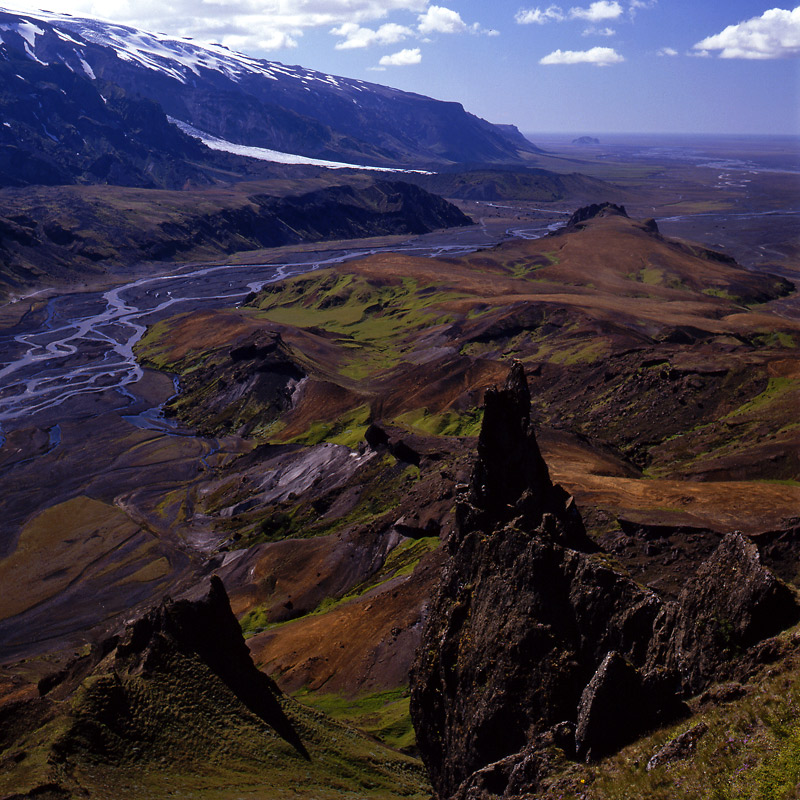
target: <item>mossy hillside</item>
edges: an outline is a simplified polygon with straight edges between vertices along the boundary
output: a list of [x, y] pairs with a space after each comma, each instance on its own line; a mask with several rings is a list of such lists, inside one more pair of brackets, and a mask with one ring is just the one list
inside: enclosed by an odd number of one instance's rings
[[[764, 376], [761, 381], [751, 383], [745, 399], [735, 400], [741, 392], [729, 392], [728, 404], [735, 406], [727, 411], [723, 408], [718, 416], [667, 438], [650, 451], [654, 464], [648, 471], [650, 477], [662, 477], [675, 473], [675, 463], [680, 463], [682, 472], [698, 472], [729, 468], [733, 463], [751, 464], [750, 471], [754, 477], [793, 480], [800, 478], [797, 461], [780, 455], [794, 452], [793, 446], [800, 424], [797, 420], [797, 409], [800, 402], [800, 380], [790, 376]], [[763, 468], [767, 474], [759, 475], [758, 468]]]
[[333, 270], [324, 270], [266, 287], [257, 300], [258, 316], [273, 322], [311, 329], [319, 329], [341, 336], [339, 344], [344, 350], [344, 363], [340, 370], [344, 377], [359, 381], [396, 366], [415, 345], [415, 334], [438, 325], [446, 325], [453, 319], [446, 314], [447, 303], [469, 296], [461, 292], [432, 284], [420, 285], [416, 279], [390, 276], [380, 281], [358, 274], [342, 275]]
[[[618, 754], [591, 765], [563, 764], [564, 770], [550, 781], [550, 786], [539, 795], [544, 800], [639, 800], [646, 797], [655, 800], [786, 800], [797, 797], [797, 788], [800, 783], [800, 678], [795, 655], [790, 656], [743, 685], [733, 684], [711, 689], [706, 696], [729, 696], [728, 700], [716, 701], [697, 698], [690, 703], [697, 713], [688, 719], [654, 733], [623, 749]], [[708, 731], [698, 740], [694, 750], [685, 757], [648, 770], [648, 762], [663, 745], [700, 723], [708, 725]], [[782, 642], [796, 642], [797, 632], [781, 635]]]
[[[750, 280], [744, 272], [701, 251], [657, 237], [640, 224], [621, 217], [597, 222], [575, 236], [565, 235], [546, 242], [511, 242], [458, 259], [431, 260], [378, 256], [359, 262], [350, 272], [330, 268], [267, 286], [245, 307], [229, 313], [239, 318], [239, 329], [280, 328], [293, 362], [319, 383], [335, 384], [351, 397], [330, 409], [319, 395], [284, 418], [282, 412], [255, 402], [250, 394], [225, 401], [231, 382], [218, 374], [223, 365], [212, 348], [206, 358], [196, 353], [180, 362], [143, 344], [142, 352], [160, 366], [180, 370], [186, 393], [173, 404], [174, 410], [195, 424], [239, 431], [262, 440], [312, 444], [330, 440], [353, 447], [366, 423], [365, 404], [383, 419], [387, 389], [413, 382], [414, 391], [390, 398], [387, 420], [423, 433], [437, 435], [472, 434], [468, 408], [475, 406], [474, 398], [450, 397], [437, 408], [418, 388], [421, 379], [413, 368], [430, 363], [433, 369], [451, 369], [450, 364], [433, 365], [455, 347], [460, 356], [471, 361], [519, 358], [536, 368], [543, 363], [577, 371], [601, 366], [619, 352], [689, 330], [701, 337], [706, 313], [736, 312], [739, 338], [746, 337], [747, 316], [681, 281], [705, 269], [713, 286]], [[597, 264], [597, 251], [613, 235], [627, 237], [603, 264]], [[207, 409], [218, 404], [199, 420], [192, 419], [195, 408]], [[654, 391], [646, 400], [656, 406], [664, 402]], [[666, 299], [665, 319], [655, 307]], [[720, 329], [722, 323], [712, 322], [708, 331]]]
[[[361, 597], [390, 580], [412, 574], [423, 557], [440, 546], [439, 537], [424, 537], [416, 540], [405, 540], [391, 550], [381, 567], [367, 579], [351, 588], [342, 596], [325, 598], [317, 607], [308, 612], [308, 615], [322, 616], [343, 604]], [[239, 623], [246, 638], [270, 628], [277, 627], [286, 623], [270, 623], [268, 617], [270, 608], [266, 605], [258, 605], [240, 618]]]
[[286, 442], [311, 446], [324, 442], [343, 445], [355, 450], [364, 440], [364, 434], [370, 422], [371, 411], [368, 405], [363, 405], [331, 421], [315, 421], [303, 433], [286, 440]]
[[179, 793], [198, 798], [232, 799], [247, 796], [278, 800], [285, 797], [354, 798], [423, 798], [429, 796], [421, 763], [386, 747], [351, 727], [284, 696], [280, 698], [281, 707], [306, 750], [308, 758], [245, 707], [230, 690], [197, 658], [172, 652], [164, 663], [142, 675], [99, 672], [87, 679], [70, 700], [62, 701], [58, 721], [37, 731], [20, 744], [27, 757], [18, 760], [8, 759], [0, 773], [0, 793], [26, 791], [45, 783], [104, 800], [153, 799]]
[[328, 598], [311, 614], [323, 614], [342, 604], [363, 596], [374, 589], [394, 578], [409, 575], [414, 571], [422, 558], [439, 547], [440, 541], [438, 537], [425, 537], [415, 540], [408, 540], [400, 544], [390, 552], [381, 568], [368, 579], [350, 590], [347, 594], [339, 598]]
[[412, 411], [406, 412], [394, 418], [391, 423], [409, 430], [435, 436], [477, 436], [480, 431], [484, 412], [479, 408], [473, 408], [461, 412], [452, 410], [436, 413], [432, 412], [427, 408], [423, 407]]
[[414, 752], [416, 738], [409, 712], [409, 696], [406, 687], [391, 690], [349, 697], [338, 694], [325, 694], [304, 689], [294, 694], [296, 700], [322, 712], [334, 719], [353, 726], [376, 738], [388, 746], [404, 752]]

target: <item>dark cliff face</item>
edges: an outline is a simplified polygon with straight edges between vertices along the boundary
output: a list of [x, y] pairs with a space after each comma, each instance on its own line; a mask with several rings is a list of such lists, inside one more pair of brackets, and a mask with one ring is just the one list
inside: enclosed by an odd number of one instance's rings
[[550, 532], [562, 541], [569, 540], [577, 546], [591, 548], [576, 509], [562, 488], [552, 483], [548, 469], [540, 453], [530, 419], [530, 396], [522, 364], [516, 363], [510, 372], [504, 390], [491, 389], [485, 394], [484, 417], [468, 493], [456, 509], [460, 528], [466, 532], [476, 529], [489, 530], [493, 527], [517, 519], [517, 524], [535, 527], [541, 523], [544, 514], [550, 514], [557, 524], [548, 521]]
[[[736, 653], [798, 619], [798, 608], [793, 594], [760, 564], [755, 547], [738, 534], [727, 537], [677, 603], [669, 603], [611, 567], [589, 541], [571, 498], [550, 480], [530, 426], [528, 390], [521, 365], [516, 364], [504, 389], [487, 392], [485, 416], [469, 491], [457, 508], [457, 528], [447, 543], [449, 558], [433, 601], [412, 673], [411, 711], [422, 755], [438, 797], [480, 798], [492, 794], [509, 797], [535, 791], [547, 765], [546, 750], [556, 744], [566, 755], [583, 759], [605, 755], [648, 730], [687, 712], [681, 699], [715, 679]], [[739, 585], [732, 591], [732, 575], [739, 575]]]
[[35, 62], [16, 51], [8, 50], [0, 60], [0, 104], [3, 124], [0, 128], [0, 186], [46, 185], [91, 183], [146, 187], [179, 188], [188, 180], [201, 184], [210, 182], [196, 163], [220, 161], [219, 157], [169, 123], [162, 109], [154, 101], [125, 93], [121, 89], [91, 81], [61, 64], [46, 65]]
[[[292, 196], [241, 193], [240, 201], [215, 209], [213, 204], [223, 205], [222, 201], [201, 197], [207, 209], [198, 214], [196, 195], [190, 192], [180, 193], [181, 205], [172, 213], [150, 205], [141, 213], [141, 198], [122, 189], [112, 199], [120, 213], [109, 214], [104, 193], [88, 199], [77, 189], [41, 190], [48, 193], [28, 205], [26, 213], [0, 213], [0, 294], [30, 286], [47, 275], [50, 283], [85, 280], [86, 273], [106, 272], [143, 261], [201, 258], [301, 242], [401, 234], [419, 234], [442, 228], [471, 225], [472, 221], [452, 204], [415, 186], [398, 181], [378, 181], [364, 185], [331, 186]], [[130, 211], [124, 207], [129, 196]], [[3, 155], [0, 151], [0, 174]]]

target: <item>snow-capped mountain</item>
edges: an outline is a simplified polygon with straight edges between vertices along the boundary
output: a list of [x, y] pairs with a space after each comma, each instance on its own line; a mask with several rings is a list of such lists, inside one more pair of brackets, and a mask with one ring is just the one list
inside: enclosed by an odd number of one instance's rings
[[[86, 83], [83, 94], [99, 93], [106, 104], [115, 91], [135, 105], [143, 98], [157, 104], [167, 116], [204, 133], [216, 141], [339, 162], [385, 166], [420, 166], [450, 162], [512, 162], [537, 149], [514, 130], [491, 124], [466, 112], [460, 104], [444, 102], [378, 85], [257, 59], [231, 51], [221, 45], [206, 45], [99, 21], [46, 12], [22, 13], [0, 10], [0, 66], [23, 62], [40, 73], [44, 68], [58, 73], [61, 93], [68, 94], [63, 69], [72, 73], [71, 83]], [[42, 121], [51, 138], [61, 136]]]

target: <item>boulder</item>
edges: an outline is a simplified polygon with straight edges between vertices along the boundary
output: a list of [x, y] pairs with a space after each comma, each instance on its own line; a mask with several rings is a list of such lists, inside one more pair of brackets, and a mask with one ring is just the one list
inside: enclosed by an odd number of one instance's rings
[[648, 761], [646, 769], [650, 771], [666, 764], [692, 756], [695, 752], [697, 743], [708, 730], [708, 725], [702, 721], [669, 741], [656, 752]]
[[675, 676], [662, 673], [645, 675], [617, 652], [612, 651], [607, 655], [581, 695], [575, 736], [576, 754], [588, 761], [612, 753], [664, 721], [674, 719], [689, 710], [677, 699]]

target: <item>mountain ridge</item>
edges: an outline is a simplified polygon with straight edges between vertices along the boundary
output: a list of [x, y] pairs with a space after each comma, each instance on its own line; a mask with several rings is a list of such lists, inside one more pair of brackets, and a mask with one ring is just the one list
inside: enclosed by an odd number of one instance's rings
[[258, 59], [236, 53], [220, 45], [201, 46], [193, 41], [144, 32], [130, 27], [45, 12], [21, 14], [0, 9], [0, 53], [51, 65], [60, 63], [88, 81], [113, 83], [129, 94], [157, 102], [167, 114], [218, 137], [239, 144], [263, 147], [312, 157], [352, 161], [382, 166], [413, 165], [467, 161], [520, 163], [540, 150], [512, 128], [494, 125], [466, 112], [459, 103], [441, 101], [383, 86]]

